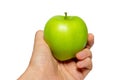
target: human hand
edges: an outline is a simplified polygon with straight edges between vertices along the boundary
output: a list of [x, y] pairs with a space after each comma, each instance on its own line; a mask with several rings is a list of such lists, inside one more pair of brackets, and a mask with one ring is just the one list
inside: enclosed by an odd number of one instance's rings
[[88, 35], [88, 45], [87, 43], [86, 48], [76, 54], [76, 59], [72, 59], [67, 61], [61, 62], [57, 60], [53, 57], [51, 52], [50, 49], [46, 43], [43, 38], [43, 30], [42, 32], [41, 30], [37, 32], [35, 38], [34, 46], [32, 56], [29, 64], [27, 69], [26, 70], [20, 77], [18, 80], [84, 80], [84, 79], [89, 72], [91, 71], [92, 67], [92, 54], [90, 50], [90, 49], [92, 46], [94, 42], [94, 36], [91, 34]]

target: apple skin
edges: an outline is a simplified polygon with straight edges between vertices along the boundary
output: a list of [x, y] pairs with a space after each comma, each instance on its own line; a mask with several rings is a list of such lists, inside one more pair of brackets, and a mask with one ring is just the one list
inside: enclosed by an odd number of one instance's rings
[[81, 51], [84, 47], [85, 48], [87, 41], [88, 36], [88, 32], [87, 27], [85, 23], [80, 17], [76, 16], [66, 16], [68, 15], [64, 16], [59, 15], [55, 16], [54, 16], [50, 19], [48, 21], [45, 26], [44, 31], [44, 39], [49, 46], [51, 50], [53, 55], [57, 60], [62, 61], [68, 60], [74, 58], [77, 52]]

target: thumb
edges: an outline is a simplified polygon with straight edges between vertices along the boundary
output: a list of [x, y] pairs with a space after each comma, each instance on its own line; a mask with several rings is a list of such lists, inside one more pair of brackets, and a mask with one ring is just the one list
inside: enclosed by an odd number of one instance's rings
[[[35, 40], [34, 40], [34, 48], [33, 48], [33, 52], [37, 54], [38, 52], [40, 52], [39, 54], [43, 54], [43, 53], [41, 53], [41, 52], [46, 51], [46, 49], [49, 50], [49, 48], [48, 45], [45, 42], [43, 38], [43, 31], [42, 30], [40, 30], [36, 32], [36, 35], [35, 35]], [[46, 49], [45, 48], [46, 48]]]
[[38, 66], [42, 65], [43, 67], [43, 65], [48, 63], [52, 56], [51, 53], [50, 49], [46, 43], [43, 38], [43, 31], [39, 30], [40, 31], [37, 31], [35, 36], [34, 45], [32, 56], [30, 61], [30, 65], [38, 65]]

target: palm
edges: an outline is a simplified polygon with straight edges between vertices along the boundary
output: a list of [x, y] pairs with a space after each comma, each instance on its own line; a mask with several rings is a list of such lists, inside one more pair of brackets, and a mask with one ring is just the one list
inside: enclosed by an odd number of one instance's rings
[[[50, 49], [46, 43], [43, 39], [43, 35], [41, 31], [40, 33], [37, 34], [35, 40], [35, 45], [33, 51], [33, 53], [30, 64], [33, 65], [39, 68], [41, 68], [41, 70], [46, 70], [42, 72], [44, 72], [45, 75], [46, 73], [47, 79], [52, 80], [83, 80], [84, 78], [90, 70], [88, 66], [91, 64], [88, 64], [92, 62], [90, 62], [91, 60], [92, 59], [87, 60], [88, 57], [89, 59], [91, 55], [90, 54], [89, 48], [88, 51], [79, 51], [81, 52], [85, 54], [86, 54], [83, 60], [82, 58], [80, 61], [79, 57], [77, 58], [75, 59], [77, 60], [71, 60], [63, 62], [58, 61], [53, 57], [51, 52]], [[81, 62], [85, 63], [85, 64], [82, 68], [77, 65], [77, 63], [78, 63]], [[91, 39], [92, 39], [91, 41], [90, 39], [90, 45], [89, 44], [87, 46], [89, 47], [90, 46], [90, 47], [94, 44], [93, 43], [93, 35]], [[89, 43], [89, 37], [88, 38], [88, 43]], [[79, 54], [78, 52], [77, 54]], [[46, 80], [45, 78], [44, 80]]]
[[28, 67], [24, 74], [18, 79], [21, 80], [36, 80], [34, 79], [41, 80], [83, 80], [85, 77], [89, 72], [92, 67], [91, 56], [92, 56], [90, 51], [89, 48], [93, 45], [94, 41], [94, 39], [93, 35], [89, 35], [88, 38], [88, 45], [85, 47], [88, 47], [84, 49], [76, 54], [76, 59], [74, 59], [67, 61], [61, 62], [57, 60], [53, 57], [51, 52], [50, 49], [46, 43], [43, 38], [43, 33], [42, 31], [38, 31], [36, 34], [34, 46], [33, 53]]
[[[77, 59], [78, 58], [67, 61], [62, 62], [58, 61], [55, 59], [54, 58], [52, 55], [52, 53], [49, 51], [51, 50], [48, 51], [51, 55], [49, 55], [49, 58], [53, 60], [49, 60], [47, 61], [51, 61], [52, 64], [49, 65], [53, 66], [48, 69], [50, 70], [54, 70], [49, 72], [51, 73], [52, 71], [53, 73], [54, 74], [59, 77], [61, 77], [61, 79], [59, 80], [83, 80], [85, 77], [89, 72], [91, 67], [89, 69], [88, 65], [89, 67], [89, 64], [82, 68], [78, 68], [77, 63], [80, 62], [80, 61], [81, 60], [77, 60]], [[84, 52], [89, 55], [89, 56], [85, 56], [87, 57], [82, 60], [81, 61], [86, 61], [84, 60], [91, 57], [90, 56], [91, 56], [89, 52], [88, 53]], [[88, 43], [87, 47], [89, 48], [93, 45], [91, 44], [90, 46]], [[56, 72], [58, 72], [57, 75], [56, 74]], [[55, 80], [57, 80], [56, 78]], [[92, 42], [93, 44], [93, 41]], [[54, 69], [51, 69], [52, 68]]]
[[65, 78], [65, 80], [83, 80], [83, 76], [79, 69], [76, 67], [76, 62], [71, 60], [71, 61], [60, 63], [59, 62], [60, 70], [61, 74], [63, 74], [63, 78]]
[[[50, 73], [50, 75], [53, 74], [52, 77], [53, 75], [62, 78], [59, 80], [83, 80], [85, 76], [82, 74], [82, 69], [77, 68], [76, 63], [76, 61], [72, 60], [67, 61], [63, 62], [60, 62], [55, 59], [51, 56], [52, 57], [51, 60], [52, 58], [51, 62], [50, 61], [49, 59], [47, 65], [49, 63], [52, 63], [46, 66], [50, 66], [49, 67], [47, 71], [50, 71], [47, 73]], [[56, 78], [55, 80], [57, 80]]]

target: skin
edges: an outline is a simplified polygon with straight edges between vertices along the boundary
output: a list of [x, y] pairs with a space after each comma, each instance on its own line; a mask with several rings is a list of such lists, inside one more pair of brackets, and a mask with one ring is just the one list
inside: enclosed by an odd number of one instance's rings
[[84, 80], [84, 79], [89, 72], [91, 71], [92, 67], [92, 62], [91, 57], [92, 59], [92, 54], [90, 50], [90, 49], [92, 46], [94, 42], [94, 36], [91, 34], [88, 35], [88, 42], [85, 49], [84, 49], [76, 54], [76, 58], [68, 61], [62, 62], [57, 61], [52, 55], [51, 51], [50, 50], [50, 49], [46, 43], [43, 38], [43, 31], [39, 30], [40, 31], [37, 31], [35, 38], [34, 46], [33, 51], [30, 62], [25, 72], [20, 76], [18, 80]]

